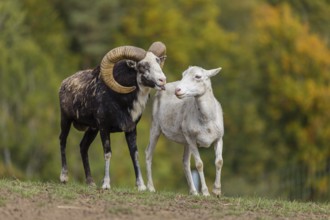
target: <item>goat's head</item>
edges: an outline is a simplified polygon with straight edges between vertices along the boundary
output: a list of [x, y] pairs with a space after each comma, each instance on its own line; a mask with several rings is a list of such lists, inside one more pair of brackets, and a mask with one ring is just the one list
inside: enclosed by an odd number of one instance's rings
[[181, 81], [180, 81], [175, 90], [175, 95], [179, 98], [181, 99], [185, 97], [194, 97], [203, 95], [208, 89], [211, 89], [211, 84], [210, 77], [214, 76], [215, 75], [219, 72], [220, 72], [221, 68], [206, 70], [200, 67], [194, 66], [189, 68], [183, 72]]
[[135, 86], [130, 87], [126, 87], [121, 85], [115, 81], [113, 74], [113, 69], [115, 64], [119, 61], [125, 59], [128, 66], [135, 69], [138, 73], [138, 83], [149, 87], [153, 87], [157, 89], [165, 89], [164, 85], [166, 84], [166, 78], [161, 68], [164, 64], [166, 56], [166, 48], [164, 44], [160, 42], [156, 42], [152, 44], [147, 52], [143, 49], [131, 46], [124, 46], [113, 49], [106, 54], [103, 59], [101, 63], [101, 76], [106, 85], [116, 92], [125, 94], [133, 91], [136, 89]]

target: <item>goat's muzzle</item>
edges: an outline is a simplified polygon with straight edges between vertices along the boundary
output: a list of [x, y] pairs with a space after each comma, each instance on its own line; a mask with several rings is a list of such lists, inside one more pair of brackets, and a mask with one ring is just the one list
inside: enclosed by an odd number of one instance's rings
[[181, 93], [181, 88], [176, 88], [175, 91], [175, 95], [178, 96], [176, 97], [180, 99], [184, 97], [182, 96], [185, 95]]

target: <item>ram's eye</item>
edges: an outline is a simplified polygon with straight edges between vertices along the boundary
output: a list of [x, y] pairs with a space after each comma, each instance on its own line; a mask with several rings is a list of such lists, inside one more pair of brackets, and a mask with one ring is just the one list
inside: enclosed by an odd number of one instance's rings
[[196, 75], [195, 78], [197, 79], [201, 79], [201, 76], [200, 75]]
[[138, 64], [138, 68], [137, 66], [139, 72], [142, 73], [146, 73], [144, 72], [149, 71], [150, 67], [150, 64], [147, 62], [142, 62]]

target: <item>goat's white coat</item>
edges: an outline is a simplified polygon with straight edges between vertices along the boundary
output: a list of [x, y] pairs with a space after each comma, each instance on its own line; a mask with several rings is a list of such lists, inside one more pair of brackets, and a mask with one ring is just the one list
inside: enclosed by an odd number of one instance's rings
[[213, 142], [216, 156], [215, 162], [216, 170], [216, 176], [214, 184], [213, 193], [217, 195], [221, 195], [221, 170], [223, 162], [222, 153], [223, 143], [222, 138], [224, 134], [223, 117], [221, 106], [214, 96], [212, 91], [211, 82], [209, 78], [217, 74], [222, 69], [205, 70], [199, 67], [189, 67], [184, 73], [181, 81], [166, 84], [166, 90], [158, 92], [155, 97], [153, 108], [153, 117], [152, 126], [150, 130], [150, 141], [146, 153], [147, 179], [148, 177], [147, 187], [149, 191], [155, 191], [152, 179], [151, 165], [152, 163], [152, 156], [158, 137], [162, 133], [169, 139], [184, 145], [184, 153], [183, 158], [184, 170], [191, 194], [198, 194], [193, 182], [190, 167], [190, 160], [191, 154], [193, 154], [201, 182], [201, 190], [203, 195], [209, 195], [208, 189], [206, 185], [203, 170], [203, 163], [199, 154], [198, 147], [209, 147]]

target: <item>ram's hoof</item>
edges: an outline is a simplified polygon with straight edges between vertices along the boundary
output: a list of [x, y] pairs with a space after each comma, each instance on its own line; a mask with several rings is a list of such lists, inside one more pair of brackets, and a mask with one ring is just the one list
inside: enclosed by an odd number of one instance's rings
[[109, 186], [111, 185], [107, 183], [103, 183], [102, 188], [104, 190], [108, 190], [112, 187]]
[[67, 171], [62, 171], [60, 175], [60, 179], [61, 183], [66, 184], [68, 181], [69, 180], [68, 173]]

